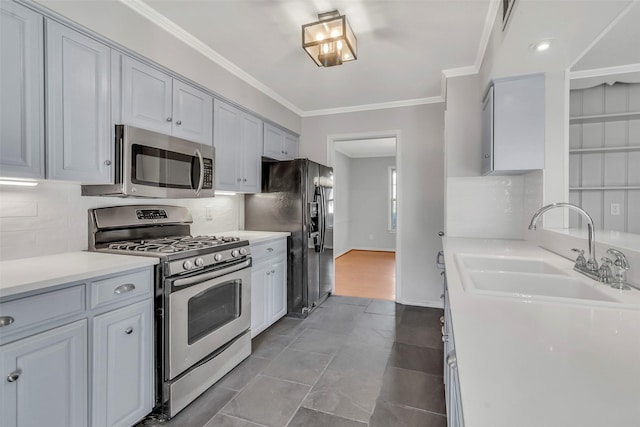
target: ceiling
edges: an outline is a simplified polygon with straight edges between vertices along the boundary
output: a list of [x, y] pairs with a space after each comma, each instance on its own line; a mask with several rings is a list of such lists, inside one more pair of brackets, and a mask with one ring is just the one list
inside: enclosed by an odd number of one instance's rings
[[336, 151], [340, 152], [348, 157], [353, 158], [386, 157], [396, 157], [396, 138], [391, 138], [376, 138], [352, 140], [335, 141], [334, 146]]
[[[494, 0], [206, 0], [121, 0], [126, 4], [151, 13], [166, 26], [173, 25], [177, 31], [185, 31], [274, 93], [296, 112], [313, 114], [319, 110], [347, 108], [357, 109], [374, 104], [409, 105], [442, 101], [442, 71], [477, 65], [486, 26], [488, 31], [496, 4]], [[328, 68], [317, 67], [301, 47], [301, 25], [317, 20], [317, 13], [337, 9], [347, 16], [358, 42], [358, 60]]]
[[[516, 0], [507, 30], [498, 25], [492, 32], [493, 19], [501, 6], [501, 0], [118, 0], [183, 40], [192, 40], [200, 51], [247, 82], [302, 116], [441, 102], [444, 98], [443, 77], [478, 73], [486, 49], [492, 67], [488, 72], [491, 77], [566, 69], [571, 66], [573, 72], [640, 62], [640, 0]], [[301, 47], [301, 25], [315, 21], [318, 13], [336, 8], [347, 16], [358, 40], [358, 60], [328, 68], [317, 67]], [[531, 49], [531, 45], [543, 38], [553, 38], [552, 49], [542, 55]]]

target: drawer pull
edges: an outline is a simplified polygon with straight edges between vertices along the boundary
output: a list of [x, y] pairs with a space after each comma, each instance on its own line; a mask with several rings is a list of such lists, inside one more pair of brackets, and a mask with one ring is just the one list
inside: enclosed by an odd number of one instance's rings
[[133, 328], [132, 327], [128, 327], [125, 331], [125, 334], [130, 335], [132, 334], [133, 330]]
[[128, 284], [124, 284], [119, 286], [114, 290], [114, 294], [118, 295], [133, 291], [135, 289], [135, 285], [130, 283]]
[[15, 320], [13, 317], [9, 316], [1, 316], [0, 319], [0, 327], [11, 325]]
[[453, 369], [456, 369], [457, 367], [457, 360], [455, 351], [453, 351], [449, 353], [446, 359], [446, 362], [449, 367]]
[[17, 369], [17, 370], [13, 372], [7, 376], [7, 381], [11, 383], [12, 383], [18, 380], [22, 372], [20, 369]]
[[267, 252], [272, 252], [275, 250], [273, 248], [269, 247], [268, 249], [267, 247]]

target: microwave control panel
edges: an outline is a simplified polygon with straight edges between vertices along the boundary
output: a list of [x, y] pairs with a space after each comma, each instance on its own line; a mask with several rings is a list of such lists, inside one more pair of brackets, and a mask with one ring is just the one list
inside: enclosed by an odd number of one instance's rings
[[205, 158], [204, 160], [203, 158], [204, 167], [204, 171], [203, 188], [206, 189], [212, 189], [213, 187], [213, 160], [211, 159]]

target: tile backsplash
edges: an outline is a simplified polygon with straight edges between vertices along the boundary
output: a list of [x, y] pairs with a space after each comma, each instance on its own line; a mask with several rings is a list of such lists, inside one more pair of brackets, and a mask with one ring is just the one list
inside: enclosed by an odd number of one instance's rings
[[107, 206], [139, 204], [160, 204], [186, 206], [193, 215], [192, 234], [209, 234], [243, 228], [244, 220], [244, 199], [242, 195], [226, 196], [204, 199], [143, 199], [96, 197], [84, 197], [80, 195], [80, 184], [50, 181], [41, 181], [37, 187], [0, 187], [0, 261], [74, 251], [86, 250], [88, 239], [88, 209]]
[[448, 177], [447, 182], [447, 189], [446, 232], [448, 236], [455, 237], [502, 238], [513, 239], [522, 239], [524, 232], [524, 178], [520, 176], [484, 176], [482, 177]]

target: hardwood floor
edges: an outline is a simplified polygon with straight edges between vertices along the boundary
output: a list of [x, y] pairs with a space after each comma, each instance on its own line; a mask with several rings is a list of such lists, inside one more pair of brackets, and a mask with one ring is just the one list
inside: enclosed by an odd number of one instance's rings
[[353, 250], [335, 259], [335, 295], [362, 297], [395, 301], [395, 252]]

